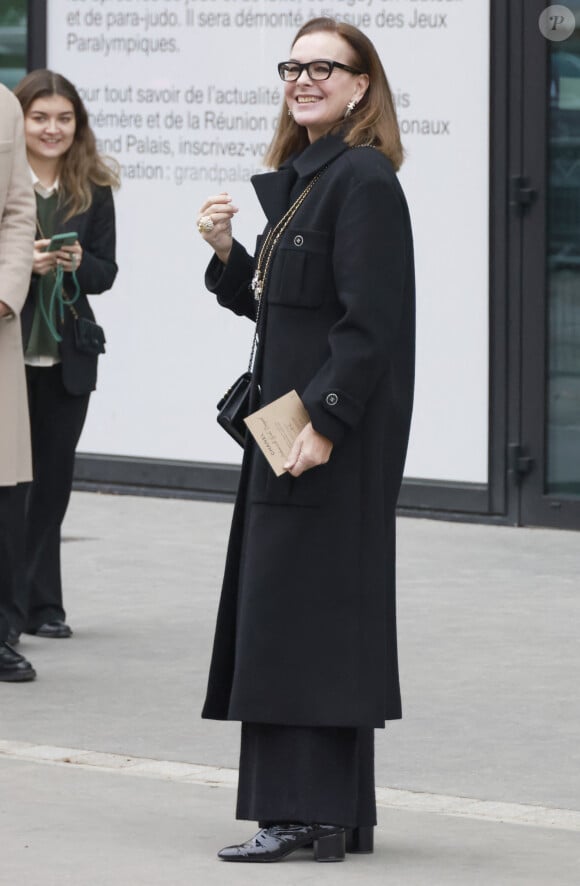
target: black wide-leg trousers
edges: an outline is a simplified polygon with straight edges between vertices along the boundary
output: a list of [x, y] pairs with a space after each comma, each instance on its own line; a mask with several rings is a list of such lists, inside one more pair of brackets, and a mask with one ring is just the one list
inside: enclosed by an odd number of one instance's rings
[[61, 540], [61, 527], [68, 505], [72, 487], [75, 451], [85, 422], [90, 394], [73, 396], [63, 386], [61, 364], [50, 367], [26, 367], [31, 433], [33, 468], [33, 482], [22, 493], [21, 505], [25, 529], [24, 559], [19, 570], [16, 603], [18, 611], [17, 629], [36, 629], [46, 622], [65, 619], [62, 595], [60, 544]]
[[20, 483], [18, 486], [0, 487], [0, 641], [6, 641], [10, 630], [18, 621], [18, 612], [16, 600], [18, 567], [21, 561], [24, 542], [23, 535], [24, 529], [22, 520], [14, 518], [19, 513], [20, 502], [24, 487]]
[[295, 727], [264, 724], [242, 723], [238, 794], [236, 818], [267, 823], [290, 822], [334, 824], [346, 827], [372, 826], [376, 824], [376, 810], [374, 776], [374, 729], [334, 727]]

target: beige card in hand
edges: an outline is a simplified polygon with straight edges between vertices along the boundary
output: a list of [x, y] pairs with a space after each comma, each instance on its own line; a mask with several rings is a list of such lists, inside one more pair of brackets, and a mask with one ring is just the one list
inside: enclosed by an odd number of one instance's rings
[[285, 471], [283, 467], [294, 442], [297, 436], [310, 420], [308, 413], [296, 391], [293, 390], [250, 415], [244, 420], [249, 430], [277, 476], [281, 476]]

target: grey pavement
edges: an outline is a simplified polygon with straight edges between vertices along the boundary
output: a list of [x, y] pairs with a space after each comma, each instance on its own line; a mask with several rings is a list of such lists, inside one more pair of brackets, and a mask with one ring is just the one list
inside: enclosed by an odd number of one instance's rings
[[233, 820], [239, 725], [199, 719], [232, 506], [228, 504], [74, 493], [67, 517], [63, 550], [66, 606], [75, 637], [60, 642], [24, 636], [20, 649], [39, 671], [36, 683], [0, 686], [0, 882], [27, 886], [156, 884], [248, 883], [272, 878], [284, 885], [317, 881], [418, 884], [577, 884], [580, 880], [580, 641], [580, 534], [561, 531], [485, 526], [403, 518], [399, 520], [398, 610], [404, 719], [377, 732], [378, 825], [376, 854], [349, 858], [344, 865], [314, 865], [305, 851], [276, 866], [226, 865], [214, 859], [217, 848], [251, 835], [253, 825]]

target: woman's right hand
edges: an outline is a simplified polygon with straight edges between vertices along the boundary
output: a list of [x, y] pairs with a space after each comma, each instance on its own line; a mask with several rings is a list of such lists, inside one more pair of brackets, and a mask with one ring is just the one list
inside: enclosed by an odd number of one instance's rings
[[[218, 195], [209, 197], [200, 208], [197, 220], [198, 229], [202, 237], [214, 250], [218, 258], [226, 265], [231, 251], [233, 241], [231, 219], [238, 210], [232, 203], [232, 198], [228, 193], [223, 192]], [[199, 228], [200, 222], [211, 220], [213, 228], [208, 231]]]
[[34, 242], [33, 263], [32, 272], [41, 276], [46, 275], [49, 271], [55, 267], [56, 261], [56, 254], [53, 252], [47, 252], [45, 251], [50, 242], [50, 239], [42, 239]]

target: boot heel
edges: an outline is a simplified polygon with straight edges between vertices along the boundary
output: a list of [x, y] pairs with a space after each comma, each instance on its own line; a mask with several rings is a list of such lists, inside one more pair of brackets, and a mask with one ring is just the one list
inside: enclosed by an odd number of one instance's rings
[[368, 826], [366, 827], [359, 827], [348, 830], [346, 836], [346, 851], [350, 853], [364, 853], [369, 854], [374, 852], [374, 826]]
[[345, 857], [345, 835], [343, 831], [332, 835], [324, 836], [314, 840], [314, 857], [316, 861], [325, 862], [334, 862], [343, 861]]

